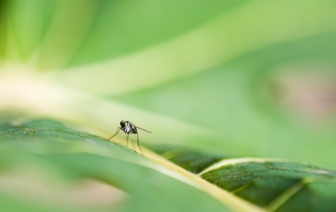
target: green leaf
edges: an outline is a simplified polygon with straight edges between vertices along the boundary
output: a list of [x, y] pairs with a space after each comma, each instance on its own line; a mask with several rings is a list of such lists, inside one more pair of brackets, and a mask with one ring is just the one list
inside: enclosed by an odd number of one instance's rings
[[[0, 6], [0, 208], [5, 211], [140, 211], [276, 211], [333, 211], [335, 195], [335, 130], [336, 110], [335, 97], [336, 21], [334, 0], [307, 1], [277, 0], [225, 0], [172, 1], [160, 2], [147, 0], [129, 1], [77, 0], [70, 1], [56, 0], [49, 1], [33, 0], [1, 0]], [[121, 133], [110, 142], [105, 139], [111, 136], [119, 126], [120, 120], [127, 120], [153, 132], [128, 136], [133, 141], [139, 137], [146, 158], [130, 149], [116, 143], [125, 143]]]
[[[325, 205], [330, 208], [334, 208], [336, 206], [333, 200], [336, 196], [335, 184], [336, 180], [336, 172], [334, 171], [306, 165], [286, 162], [268, 162], [266, 159], [265, 162], [253, 162], [253, 158], [250, 163], [247, 161], [232, 165], [226, 161], [226, 165], [219, 167], [214, 170], [202, 172], [201, 176], [202, 178], [236, 194], [236, 195], [248, 200], [260, 206], [265, 207], [273, 211], [279, 210], [281, 211], [285, 208], [297, 208], [299, 212], [313, 208], [313, 211], [317, 211], [322, 210]], [[325, 184], [332, 186], [324, 192], [319, 191], [319, 184]], [[311, 206], [303, 205], [298, 196], [306, 196], [305, 202], [312, 202]], [[290, 206], [287, 206], [287, 199], [291, 199]], [[332, 197], [326, 194], [333, 193]]]
[[[189, 149], [183, 149], [176, 147], [162, 147], [158, 146], [153, 148], [160, 153], [166, 158], [192, 172], [196, 173], [203, 179], [217, 186], [270, 211], [332, 211], [336, 206], [334, 199], [336, 198], [336, 171], [313, 166], [285, 161], [271, 159], [251, 158], [240, 158], [222, 159], [220, 162], [218, 157], [208, 155]], [[208, 162], [208, 166], [204, 167], [204, 161]], [[217, 162], [212, 162], [217, 159]], [[309, 204], [302, 204], [304, 202]]]
[[[129, 211], [137, 211], [141, 210], [156, 211], [158, 207], [163, 211], [190, 211], [203, 211], [211, 208], [216, 211], [230, 211], [227, 207], [205, 192], [184, 176], [159, 166], [138, 154], [134, 154], [132, 150], [126, 148], [96, 136], [74, 130], [74, 126], [47, 119], [39, 119], [41, 120], [15, 121], [1, 125], [0, 140], [0, 162], [2, 175], [6, 174], [6, 171], [26, 167], [34, 168], [52, 178], [58, 183], [63, 182], [71, 185], [86, 179], [102, 182], [120, 189], [132, 195], [132, 199], [123, 200], [124, 207]], [[32, 201], [39, 206], [41, 211], [48, 206], [57, 210], [70, 210], [71, 207], [62, 206], [62, 201], [55, 205], [50, 199], [45, 202], [38, 202], [39, 192], [30, 191], [37, 197]], [[3, 209], [9, 207], [12, 211], [19, 210], [29, 198], [23, 197], [12, 200], [19, 205], [18, 209], [16, 205], [5, 205]], [[90, 211], [93, 207], [89, 205], [90, 209], [85, 209], [85, 202], [82, 202], [83, 206], [71, 206], [78, 210]], [[5, 198], [12, 197], [6, 193], [1, 193]], [[115, 206], [103, 208], [105, 210], [115, 208]], [[20, 191], [16, 195], [20, 196]], [[30, 206], [31, 210], [35, 208]], [[51, 193], [56, 191], [50, 190]]]
[[[23, 120], [15, 119], [10, 122], [5, 122], [0, 127], [0, 164], [2, 176], [15, 170], [20, 170], [19, 174], [27, 175], [22, 167], [29, 167], [40, 173], [44, 173], [44, 176], [38, 176], [39, 181], [47, 176], [68, 189], [75, 184], [84, 180], [92, 180], [116, 187], [133, 196], [135, 201], [123, 200], [123, 205], [115, 205], [108, 207], [101, 207], [105, 210], [126, 207], [128, 211], [139, 210], [155, 210], [158, 206], [164, 211], [176, 210], [176, 206], [182, 211], [190, 210], [201, 211], [211, 208], [215, 211], [238, 209], [244, 211], [262, 211], [262, 209], [273, 211], [292, 210], [303, 211], [309, 208], [317, 211], [334, 207], [336, 171], [301, 164], [269, 159], [247, 158], [239, 158], [214, 156], [184, 148], [153, 147], [165, 157], [191, 172], [197, 173], [197, 175], [190, 174], [182, 169], [171, 164], [161, 157], [145, 150], [147, 156], [161, 165], [152, 162], [138, 154], [134, 154], [132, 150], [99, 137], [78, 130], [78, 127], [48, 119]], [[15, 207], [7, 204], [2, 209], [18, 210], [24, 207], [34, 210], [34, 206], [25, 206], [26, 201], [31, 200], [37, 204], [40, 212], [49, 207], [55, 210], [69, 210], [73, 209], [85, 211], [94, 210], [98, 206], [83, 204], [79, 206], [63, 205], [60, 199], [48, 199], [44, 202], [38, 202], [39, 192], [33, 193], [32, 197], [26, 197], [22, 195], [23, 191], [0, 193], [4, 198], [16, 202]], [[303, 199], [312, 203], [309, 207], [301, 204]], [[0, 178], [0, 188], [5, 181]], [[56, 191], [49, 188], [49, 195]], [[331, 186], [325, 189], [327, 183]], [[30, 179], [29, 184], [35, 180]], [[243, 199], [253, 204], [246, 203]]]

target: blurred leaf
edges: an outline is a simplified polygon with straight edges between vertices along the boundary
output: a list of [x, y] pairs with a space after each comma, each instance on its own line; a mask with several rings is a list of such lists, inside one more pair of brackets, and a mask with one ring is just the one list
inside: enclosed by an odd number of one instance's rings
[[[1, 125], [0, 140], [0, 156], [2, 175], [9, 169], [11, 170], [22, 166], [34, 168], [50, 176], [50, 178], [65, 182], [69, 180], [73, 183], [85, 179], [91, 179], [103, 182], [117, 187], [132, 195], [132, 199], [124, 203], [128, 211], [157, 211], [158, 206], [163, 211], [203, 211], [211, 208], [215, 211], [230, 211], [227, 207], [221, 204], [203, 191], [201, 185], [197, 186], [192, 180], [158, 165], [124, 147], [92, 135], [74, 130], [73, 126], [50, 120], [41, 119], [28, 121], [13, 121]], [[79, 205], [65, 206], [60, 201], [55, 210], [69, 210], [73, 207], [78, 210], [93, 211], [92, 206]], [[33, 202], [43, 209], [49, 206], [56, 206], [54, 199], [43, 202], [38, 201], [39, 191], [33, 195]], [[28, 197], [13, 199], [22, 205]], [[5, 205], [13, 211], [17, 209], [15, 205]], [[2, 193], [7, 198], [11, 198], [6, 193]], [[104, 211], [112, 207], [103, 208]], [[64, 176], [59, 179], [59, 175]]]
[[159, 1], [161, 2], [142, 0], [134, 2], [100, 1], [99, 6], [99, 11], [95, 18], [95, 22], [80, 50], [70, 65], [81, 65], [99, 61], [109, 60], [116, 57], [138, 51], [173, 38], [203, 24], [219, 15], [246, 3], [246, 0], [232, 1], [226, 1], [210, 0], [212, 1], [199, 0], [196, 2], [190, 0], [184, 1]]
[[7, 12], [7, 7], [8, 3], [6, 1], [2, 0], [0, 2], [0, 31], [3, 33], [0, 33], [0, 62], [4, 59], [6, 46], [7, 36], [7, 20], [6, 15], [8, 11]]
[[[278, 0], [274, 1], [251, 1], [223, 11], [220, 15], [188, 32], [174, 38], [127, 55], [124, 55], [114, 59], [90, 64], [86, 66], [72, 67], [62, 74], [53, 73], [58, 75], [57, 82], [90, 92], [106, 95], [120, 95], [148, 88], [153, 88], [162, 84], [194, 75], [214, 68], [241, 56], [266, 48], [289, 42], [294, 42], [335, 31], [336, 27], [335, 23], [336, 17], [334, 12], [335, 2], [331, 0], [315, 1], [303, 1]], [[312, 14], [317, 10], [322, 11], [312, 18]], [[98, 82], [100, 86], [95, 86], [92, 81]], [[129, 41], [124, 41], [122, 45], [128, 45]], [[120, 20], [119, 27], [124, 26]], [[257, 58], [261, 62], [264, 58]]]
[[[35, 204], [26, 206], [32, 210], [36, 207], [41, 211], [49, 207], [55, 210], [72, 210], [91, 211], [96, 209], [107, 210], [114, 208], [124, 208], [128, 211], [139, 210], [154, 211], [159, 207], [163, 211], [180, 210], [204, 211], [211, 207], [213, 211], [230, 210], [212, 197], [215, 197], [232, 208], [244, 211], [262, 211], [262, 209], [247, 203], [218, 189], [219, 187], [230, 192], [257, 205], [273, 211], [285, 209], [290, 210], [302, 211], [306, 209], [301, 203], [300, 198], [304, 198], [308, 201], [313, 198], [311, 192], [319, 198], [311, 206], [312, 211], [319, 211], [323, 202], [327, 212], [334, 207], [335, 192], [331, 191], [334, 187], [336, 176], [336, 172], [328, 170], [301, 164], [264, 159], [252, 158], [236, 158], [220, 160], [220, 156], [212, 156], [195, 152], [191, 150], [177, 151], [167, 151], [167, 147], [159, 149], [163, 156], [169, 157], [176, 155], [171, 160], [182, 166], [186, 167], [189, 171], [198, 173], [201, 178], [170, 165], [161, 158], [147, 151], [144, 153], [152, 159], [167, 167], [160, 166], [137, 154], [133, 154], [131, 150], [95, 136], [77, 130], [74, 126], [47, 119], [36, 119], [26, 121], [14, 120], [1, 125], [0, 140], [0, 165], [2, 176], [10, 170], [28, 167], [40, 173], [44, 173], [44, 177], [37, 177], [40, 181], [47, 176], [51, 179], [68, 187], [72, 184], [88, 179], [115, 186], [131, 195], [135, 200], [128, 200], [121, 205], [100, 206], [90, 205], [83, 203], [77, 206], [73, 204], [62, 204], [62, 199], [47, 199], [41, 203], [38, 189], [27, 198], [22, 195], [24, 189], [10, 192], [2, 189], [4, 198], [18, 203], [12, 206], [7, 203], [2, 209], [19, 210], [29, 200]], [[331, 184], [330, 188], [324, 192], [323, 187], [326, 183]], [[206, 183], [202, 178], [215, 185], [214, 187]], [[57, 192], [49, 189], [49, 193]], [[35, 181], [30, 179], [29, 184]], [[0, 177], [0, 189], [2, 185]], [[191, 204], [185, 204], [186, 200]]]
[[8, 17], [9, 27], [15, 36], [13, 36], [18, 46], [20, 53], [20, 57], [24, 61], [30, 59], [37, 49], [41, 43], [52, 21], [56, 4], [57, 1], [53, 0], [49, 1], [38, 0], [20, 1], [15, 0], [7, 3], [8, 5], [7, 12], [8, 10]]

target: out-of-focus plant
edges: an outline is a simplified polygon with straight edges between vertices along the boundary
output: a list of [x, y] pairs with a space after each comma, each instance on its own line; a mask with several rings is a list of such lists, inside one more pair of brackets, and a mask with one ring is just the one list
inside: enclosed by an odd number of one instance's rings
[[[28, 208], [33, 211], [68, 210], [148, 210], [188, 210], [204, 211], [212, 206], [214, 210], [283, 210], [304, 211], [308, 208], [297, 208], [296, 199], [303, 199], [307, 203], [312, 201], [306, 191], [310, 189], [318, 199], [310, 209], [318, 211], [333, 208], [335, 174], [331, 169], [336, 169], [335, 148], [336, 74], [335, 70], [336, 44], [336, 2], [331, 0], [293, 1], [288, 0], [190, 1], [159, 1], [49, 0], [1, 0], [0, 5], [0, 76], [1, 158], [0, 162], [2, 174], [0, 181], [2, 207], [18, 211]], [[112, 135], [123, 118], [151, 130], [153, 134], [139, 134], [141, 144], [149, 148], [144, 152], [148, 160], [103, 139]], [[94, 195], [95, 190], [101, 197], [91, 202], [84, 198], [66, 200], [59, 197], [66, 193]], [[179, 150], [157, 151], [165, 144], [193, 148], [197, 153], [190, 153]], [[18, 176], [26, 176], [27, 187], [21, 189], [16, 184], [23, 179]], [[261, 167], [268, 179], [259, 182], [260, 175], [255, 172]], [[199, 174], [208, 168], [209, 173], [195, 177], [180, 167]], [[228, 171], [210, 172], [216, 162], [223, 165], [217, 167]], [[46, 199], [29, 202], [35, 194]], [[275, 159], [261, 159], [266, 157], [292, 160], [282, 163]], [[50, 179], [52, 181], [36, 185], [40, 179]], [[52, 185], [58, 183], [65, 189], [59, 191]], [[249, 178], [237, 178], [237, 170]], [[314, 168], [304, 163], [325, 167], [330, 169]], [[123, 137], [119, 134], [114, 141], [123, 142]], [[220, 182], [221, 175], [233, 177]], [[288, 178], [286, 182], [275, 181], [279, 177]], [[287, 176], [286, 171], [303, 174]], [[103, 199], [111, 194], [117, 200]], [[278, 190], [271, 194], [262, 189]], [[331, 190], [322, 192], [326, 186]], [[213, 184], [223, 188], [217, 190]]]

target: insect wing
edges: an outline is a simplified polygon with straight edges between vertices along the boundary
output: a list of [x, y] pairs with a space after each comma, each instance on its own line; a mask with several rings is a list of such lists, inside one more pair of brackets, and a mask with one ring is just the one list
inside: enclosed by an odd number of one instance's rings
[[151, 133], [153, 133], [147, 130], [137, 126], [137, 125], [134, 124], [138, 130], [139, 129], [145, 131], [146, 132]]

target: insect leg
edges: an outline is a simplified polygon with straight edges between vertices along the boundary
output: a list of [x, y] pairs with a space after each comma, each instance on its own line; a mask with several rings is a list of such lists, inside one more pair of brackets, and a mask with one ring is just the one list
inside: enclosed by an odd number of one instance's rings
[[120, 131], [120, 127], [118, 127], [115, 134], [106, 140], [109, 140], [116, 136], [119, 132]]
[[134, 144], [134, 141], [132, 139], [132, 143], [134, 151], [136, 152]]
[[124, 135], [123, 146], [126, 146], [126, 140], [127, 134]]
[[144, 156], [144, 155], [140, 147], [138, 134], [137, 132], [137, 142], [139, 149], [143, 156]]
[[129, 134], [127, 134], [126, 143], [127, 148], [128, 146], [128, 142]]

